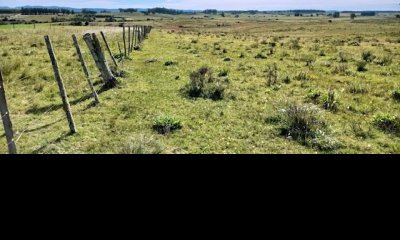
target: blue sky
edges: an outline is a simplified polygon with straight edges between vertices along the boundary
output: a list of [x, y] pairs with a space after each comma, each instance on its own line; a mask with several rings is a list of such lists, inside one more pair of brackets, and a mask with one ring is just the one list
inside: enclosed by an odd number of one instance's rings
[[7, 6], [11, 7], [27, 5], [60, 6], [83, 8], [87, 7], [102, 8], [126, 8], [130, 7], [134, 8], [161, 7], [184, 9], [194, 9], [199, 10], [213, 8], [222, 10], [237, 9], [250, 10], [254, 9], [261, 10], [305, 9], [343, 10], [393, 10], [400, 11], [400, 0], [324, 0], [239, 0], [54, 0], [50, 2], [49, 0], [0, 0], [0, 6]]

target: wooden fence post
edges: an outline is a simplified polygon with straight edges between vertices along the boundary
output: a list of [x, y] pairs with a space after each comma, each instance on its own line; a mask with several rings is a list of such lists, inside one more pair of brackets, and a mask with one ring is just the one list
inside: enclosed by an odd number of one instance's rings
[[131, 47], [131, 28], [129, 25], [128, 30], [128, 56], [130, 54], [131, 50], [130, 45]]
[[97, 92], [96, 91], [90, 78], [89, 72], [88, 71], [87, 66], [85, 62], [77, 39], [74, 33], [72, 36], [74, 44], [75, 47], [83, 70], [86, 78], [88, 82], [90, 88], [92, 92], [96, 103], [100, 103]]
[[134, 35], [135, 37], [134, 31], [134, 27], [132, 27], [132, 32], [131, 47], [131, 53], [133, 51], [134, 45]]
[[105, 43], [106, 47], [113, 62], [118, 69], [118, 65], [112, 53], [108, 43], [105, 36], [103, 32], [101, 31], [100, 33]]
[[61, 75], [54, 51], [51, 41], [48, 35], [47, 34], [44, 38], [47, 46], [48, 51], [52, 64], [56, 80], [57, 80], [58, 85], [60, 93], [63, 103], [63, 108], [66, 114], [69, 125], [69, 126], [71, 133], [75, 133], [77, 132], [75, 124], [72, 115], [67, 95]]
[[9, 154], [17, 154], [17, 150], [15, 141], [14, 140], [13, 132], [12, 128], [12, 124], [7, 104], [4, 87], [2, 73], [0, 68], [0, 116], [2, 120], [6, 136], [7, 143], [8, 149]]
[[95, 33], [92, 34], [88, 33], [83, 37], [90, 51], [95, 62], [97, 67], [101, 73], [106, 88], [111, 88], [115, 87], [118, 83], [117, 79], [114, 77], [108, 65], [107, 60], [102, 49], [99, 41]]
[[134, 39], [134, 47], [138, 46], [137, 45], [137, 35], [138, 37], [137, 30], [137, 26], [135, 26], [134, 35], [135, 36]]
[[124, 56], [127, 57], [127, 53], [126, 42], [126, 35], [125, 31], [126, 33], [125, 26], [123, 26], [123, 37], [124, 51]]

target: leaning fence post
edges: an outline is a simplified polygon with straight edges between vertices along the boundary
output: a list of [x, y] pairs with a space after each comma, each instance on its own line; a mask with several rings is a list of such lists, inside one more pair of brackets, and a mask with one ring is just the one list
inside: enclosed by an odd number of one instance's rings
[[48, 51], [52, 64], [55, 76], [56, 79], [58, 84], [60, 93], [63, 103], [63, 108], [66, 114], [68, 122], [69, 122], [69, 126], [71, 133], [75, 133], [77, 132], [71, 111], [70, 106], [67, 95], [61, 75], [59, 68], [58, 63], [56, 59], [53, 47], [50, 39], [48, 35], [47, 34], [44, 38], [47, 46]]
[[88, 33], [83, 37], [91, 53], [93, 58], [95, 61], [96, 65], [100, 72], [104, 82], [106, 88], [110, 88], [115, 87], [118, 83], [117, 79], [114, 77], [108, 65], [108, 63], [100, 44], [100, 43], [95, 33], [92, 34]]
[[105, 36], [103, 32], [101, 31], [100, 33], [105, 43], [106, 47], [113, 62], [118, 69], [118, 65], [112, 53], [108, 43]]
[[75, 47], [83, 70], [86, 78], [88, 82], [90, 88], [93, 94], [96, 103], [100, 103], [97, 92], [96, 91], [90, 78], [90, 76], [85, 62], [77, 39], [74, 33], [72, 36], [74, 44]]
[[0, 114], [3, 124], [6, 136], [7, 143], [8, 149], [9, 154], [17, 154], [17, 150], [15, 141], [14, 140], [13, 132], [12, 128], [12, 124], [7, 104], [4, 87], [2, 73], [0, 68]]

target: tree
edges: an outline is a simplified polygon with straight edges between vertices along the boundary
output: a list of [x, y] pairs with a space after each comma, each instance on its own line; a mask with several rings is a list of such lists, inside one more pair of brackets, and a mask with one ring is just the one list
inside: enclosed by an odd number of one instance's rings
[[333, 15], [334, 18], [339, 18], [340, 16], [340, 12], [334, 12]]
[[354, 20], [356, 16], [355, 12], [354, 14], [353, 12], [350, 17], [353, 21]]
[[221, 14], [222, 17], [225, 17], [225, 13], [223, 11]]

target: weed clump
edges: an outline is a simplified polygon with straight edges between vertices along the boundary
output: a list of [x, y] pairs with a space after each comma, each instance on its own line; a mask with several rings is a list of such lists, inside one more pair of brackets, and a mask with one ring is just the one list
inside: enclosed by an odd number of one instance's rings
[[334, 139], [330, 137], [326, 133], [328, 129], [327, 124], [319, 116], [319, 112], [318, 108], [312, 105], [303, 105], [292, 103], [285, 108], [280, 111], [281, 113], [279, 118], [280, 122], [280, 134], [288, 138], [295, 140], [301, 144], [312, 147], [316, 147], [321, 150], [326, 151], [330, 151], [339, 148], [340, 144]]
[[364, 61], [359, 61], [356, 63], [357, 71], [362, 72], [368, 71], [367, 70], [366, 68], [367, 62], [363, 60]]
[[392, 96], [394, 100], [399, 101], [400, 101], [400, 89], [396, 89], [398, 90], [395, 90], [392, 92]]
[[190, 75], [190, 79], [189, 83], [185, 86], [184, 90], [189, 97], [196, 98], [200, 98], [198, 97], [215, 100], [220, 100], [224, 98], [225, 90], [228, 84], [226, 77], [224, 75], [224, 79], [220, 78], [215, 78], [211, 69], [207, 67], [203, 67], [198, 70], [191, 73]]
[[160, 134], [167, 134], [174, 131], [182, 128], [182, 124], [181, 121], [173, 117], [169, 116], [160, 116], [156, 118], [153, 124], [153, 129], [159, 133]]
[[362, 56], [361, 54], [362, 60], [363, 60], [367, 62], [371, 62], [377, 57], [370, 51], [366, 51], [362, 52]]
[[136, 136], [129, 139], [127, 143], [123, 146], [120, 152], [120, 154], [158, 154], [162, 153], [162, 145], [151, 137], [144, 135], [139, 135], [141, 136]]
[[336, 93], [333, 89], [330, 89], [328, 92], [327, 96], [325, 96], [325, 99], [323, 105], [324, 109], [325, 109], [332, 112], [336, 112], [338, 109], [338, 97]]
[[400, 116], [397, 116], [388, 114], [378, 113], [378, 114], [374, 116], [373, 122], [376, 127], [383, 131], [387, 133], [399, 135], [400, 133]]

